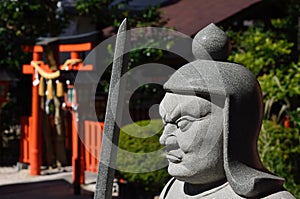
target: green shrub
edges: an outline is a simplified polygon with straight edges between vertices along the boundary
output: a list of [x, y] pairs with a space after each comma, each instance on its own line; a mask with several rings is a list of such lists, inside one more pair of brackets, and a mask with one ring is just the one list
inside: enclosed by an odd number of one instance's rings
[[285, 178], [286, 181], [284, 185], [286, 189], [292, 193], [296, 198], [300, 198], [300, 135], [299, 128], [286, 128], [281, 125], [269, 120], [264, 120], [258, 143], [258, 147], [261, 159], [265, 167], [272, 172], [281, 177]]
[[[230, 30], [228, 33], [232, 39], [233, 53], [230, 55], [229, 60], [243, 65], [252, 71], [256, 76], [261, 86], [264, 97], [264, 119], [258, 143], [258, 147], [261, 159], [264, 165], [272, 172], [286, 179], [284, 186], [297, 198], [300, 198], [300, 135], [299, 131], [300, 125], [300, 109], [299, 105], [300, 87], [300, 62], [293, 59], [292, 54], [292, 47], [295, 45], [287, 39], [286, 34], [287, 20], [280, 19], [270, 21], [273, 27], [266, 26], [263, 24], [256, 24], [244, 31], [235, 32]], [[286, 118], [290, 118], [290, 128], [284, 127], [284, 122]]]
[[[123, 127], [120, 133], [119, 144], [119, 148], [124, 150], [128, 152], [125, 152], [119, 149], [117, 159], [117, 167], [121, 176], [125, 178], [129, 183], [134, 183], [140, 186], [138, 187], [147, 191], [159, 192], [163, 189], [164, 183], [168, 181], [169, 176], [166, 168], [155, 170], [157, 165], [166, 165], [166, 161], [165, 157], [161, 156], [158, 157], [157, 154], [150, 153], [158, 150], [163, 148], [159, 142], [159, 138], [162, 132], [163, 128], [163, 124], [161, 120], [157, 119], [158, 120], [146, 120], [137, 122]], [[138, 155], [133, 156], [133, 155], [126, 153], [131, 152]], [[149, 172], [144, 172], [151, 170], [155, 171]]]

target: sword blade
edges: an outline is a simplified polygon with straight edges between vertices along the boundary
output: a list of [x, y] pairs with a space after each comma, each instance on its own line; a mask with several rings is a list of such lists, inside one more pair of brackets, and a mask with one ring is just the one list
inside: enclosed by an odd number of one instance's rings
[[110, 83], [109, 90], [108, 99], [106, 108], [106, 112], [104, 124], [104, 131], [102, 140], [101, 153], [100, 160], [98, 168], [98, 173], [95, 192], [94, 195], [94, 199], [108, 199], [112, 197], [112, 189], [115, 171], [114, 170], [116, 164], [116, 160], [118, 141], [120, 129], [116, 123], [117, 118], [114, 117], [118, 116], [122, 116], [122, 108], [120, 107], [120, 103], [122, 96], [121, 92], [124, 92], [120, 86], [119, 82], [122, 75], [127, 69], [127, 64], [128, 58], [126, 54], [126, 45], [128, 45], [127, 36], [126, 29], [127, 31], [127, 22], [125, 18], [120, 26], [117, 34], [115, 47], [113, 64]]

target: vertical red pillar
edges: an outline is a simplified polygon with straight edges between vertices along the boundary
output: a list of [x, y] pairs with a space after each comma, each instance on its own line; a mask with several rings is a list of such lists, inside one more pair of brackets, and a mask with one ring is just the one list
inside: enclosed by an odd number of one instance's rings
[[[84, 184], [85, 182], [85, 173], [84, 175], [85, 167], [85, 159], [84, 155], [85, 153], [85, 149], [83, 144], [79, 137], [78, 136], [78, 141], [79, 141], [78, 145], [79, 149], [78, 148], [80, 159], [80, 169], [79, 174], [80, 176], [79, 181], [80, 179], [80, 184]], [[70, 53], [70, 58], [73, 59], [80, 59], [80, 56], [78, 52], [74, 51]], [[80, 129], [81, 133], [83, 133], [84, 129], [84, 122], [82, 121], [80, 121], [80, 124], [77, 124]]]
[[[80, 169], [79, 173], [80, 177], [80, 184], [84, 184], [85, 182], [85, 172], [84, 174], [85, 168], [85, 152], [84, 143], [83, 145], [84, 140], [81, 140], [79, 136], [79, 133], [82, 135], [84, 134], [84, 121], [81, 119], [79, 119], [78, 123], [77, 121], [78, 128], [80, 132], [79, 132], [77, 136], [78, 136], [78, 142], [79, 140], [78, 148], [80, 160]], [[84, 111], [80, 111], [81, 113]], [[82, 116], [81, 114], [81, 118], [83, 118]]]
[[[39, 141], [39, 105], [40, 105], [38, 93], [38, 86], [36, 86], [32, 85], [32, 127], [31, 132], [29, 136], [30, 142], [29, 141], [30, 147], [30, 160], [29, 158], [30, 164], [30, 174], [33, 175], [40, 175], [40, 154], [41, 156]], [[34, 51], [33, 56], [33, 61], [40, 61], [41, 59], [41, 54]], [[34, 73], [32, 75], [32, 80], [34, 81], [36, 77]]]
[[78, 133], [80, 126], [78, 123], [78, 117], [74, 111], [72, 111], [72, 177], [74, 189], [74, 193], [76, 194], [80, 194], [80, 184], [83, 184], [84, 182], [84, 168], [82, 164], [83, 158], [81, 154], [82, 148], [82, 144], [79, 137]]
[[[84, 184], [85, 182], [85, 173], [84, 175], [85, 166], [84, 151], [85, 150], [83, 144], [81, 140], [79, 139], [80, 155], [80, 184]], [[82, 128], [81, 129], [82, 131]]]
[[79, 59], [80, 57], [78, 52], [74, 51], [70, 53], [70, 58], [73, 59]]

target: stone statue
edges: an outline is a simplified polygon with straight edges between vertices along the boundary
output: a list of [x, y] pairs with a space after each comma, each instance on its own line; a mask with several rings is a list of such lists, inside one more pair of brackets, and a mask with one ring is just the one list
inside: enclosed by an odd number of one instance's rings
[[265, 169], [260, 160], [257, 150], [257, 140], [261, 125], [263, 113], [262, 95], [259, 84], [251, 72], [241, 65], [225, 62], [229, 52], [229, 43], [226, 34], [212, 23], [195, 35], [192, 48], [196, 60], [183, 66], [175, 72], [165, 84], [164, 88], [167, 92], [160, 105], [160, 114], [165, 125], [164, 131], [160, 139], [161, 144], [166, 146], [167, 158], [169, 162], [168, 171], [173, 178], [167, 183], [160, 196], [161, 199], [204, 198], [224, 199], [241, 198], [295, 198], [282, 187], [284, 179], [276, 176]]

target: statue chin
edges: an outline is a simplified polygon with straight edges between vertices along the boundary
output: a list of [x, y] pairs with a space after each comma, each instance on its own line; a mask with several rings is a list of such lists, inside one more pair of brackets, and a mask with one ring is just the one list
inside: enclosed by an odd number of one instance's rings
[[222, 169], [217, 169], [207, 168], [199, 169], [199, 167], [197, 171], [194, 171], [188, 168], [181, 164], [169, 163], [168, 169], [168, 173], [175, 178], [180, 181], [181, 181], [192, 184], [205, 184], [212, 183], [226, 179], [225, 175], [225, 171], [221, 168]]
[[193, 173], [188, 169], [186, 167], [182, 165], [173, 163], [169, 163], [168, 169], [168, 173], [172, 176], [181, 181], [184, 181], [188, 179], [192, 176], [193, 176]]

